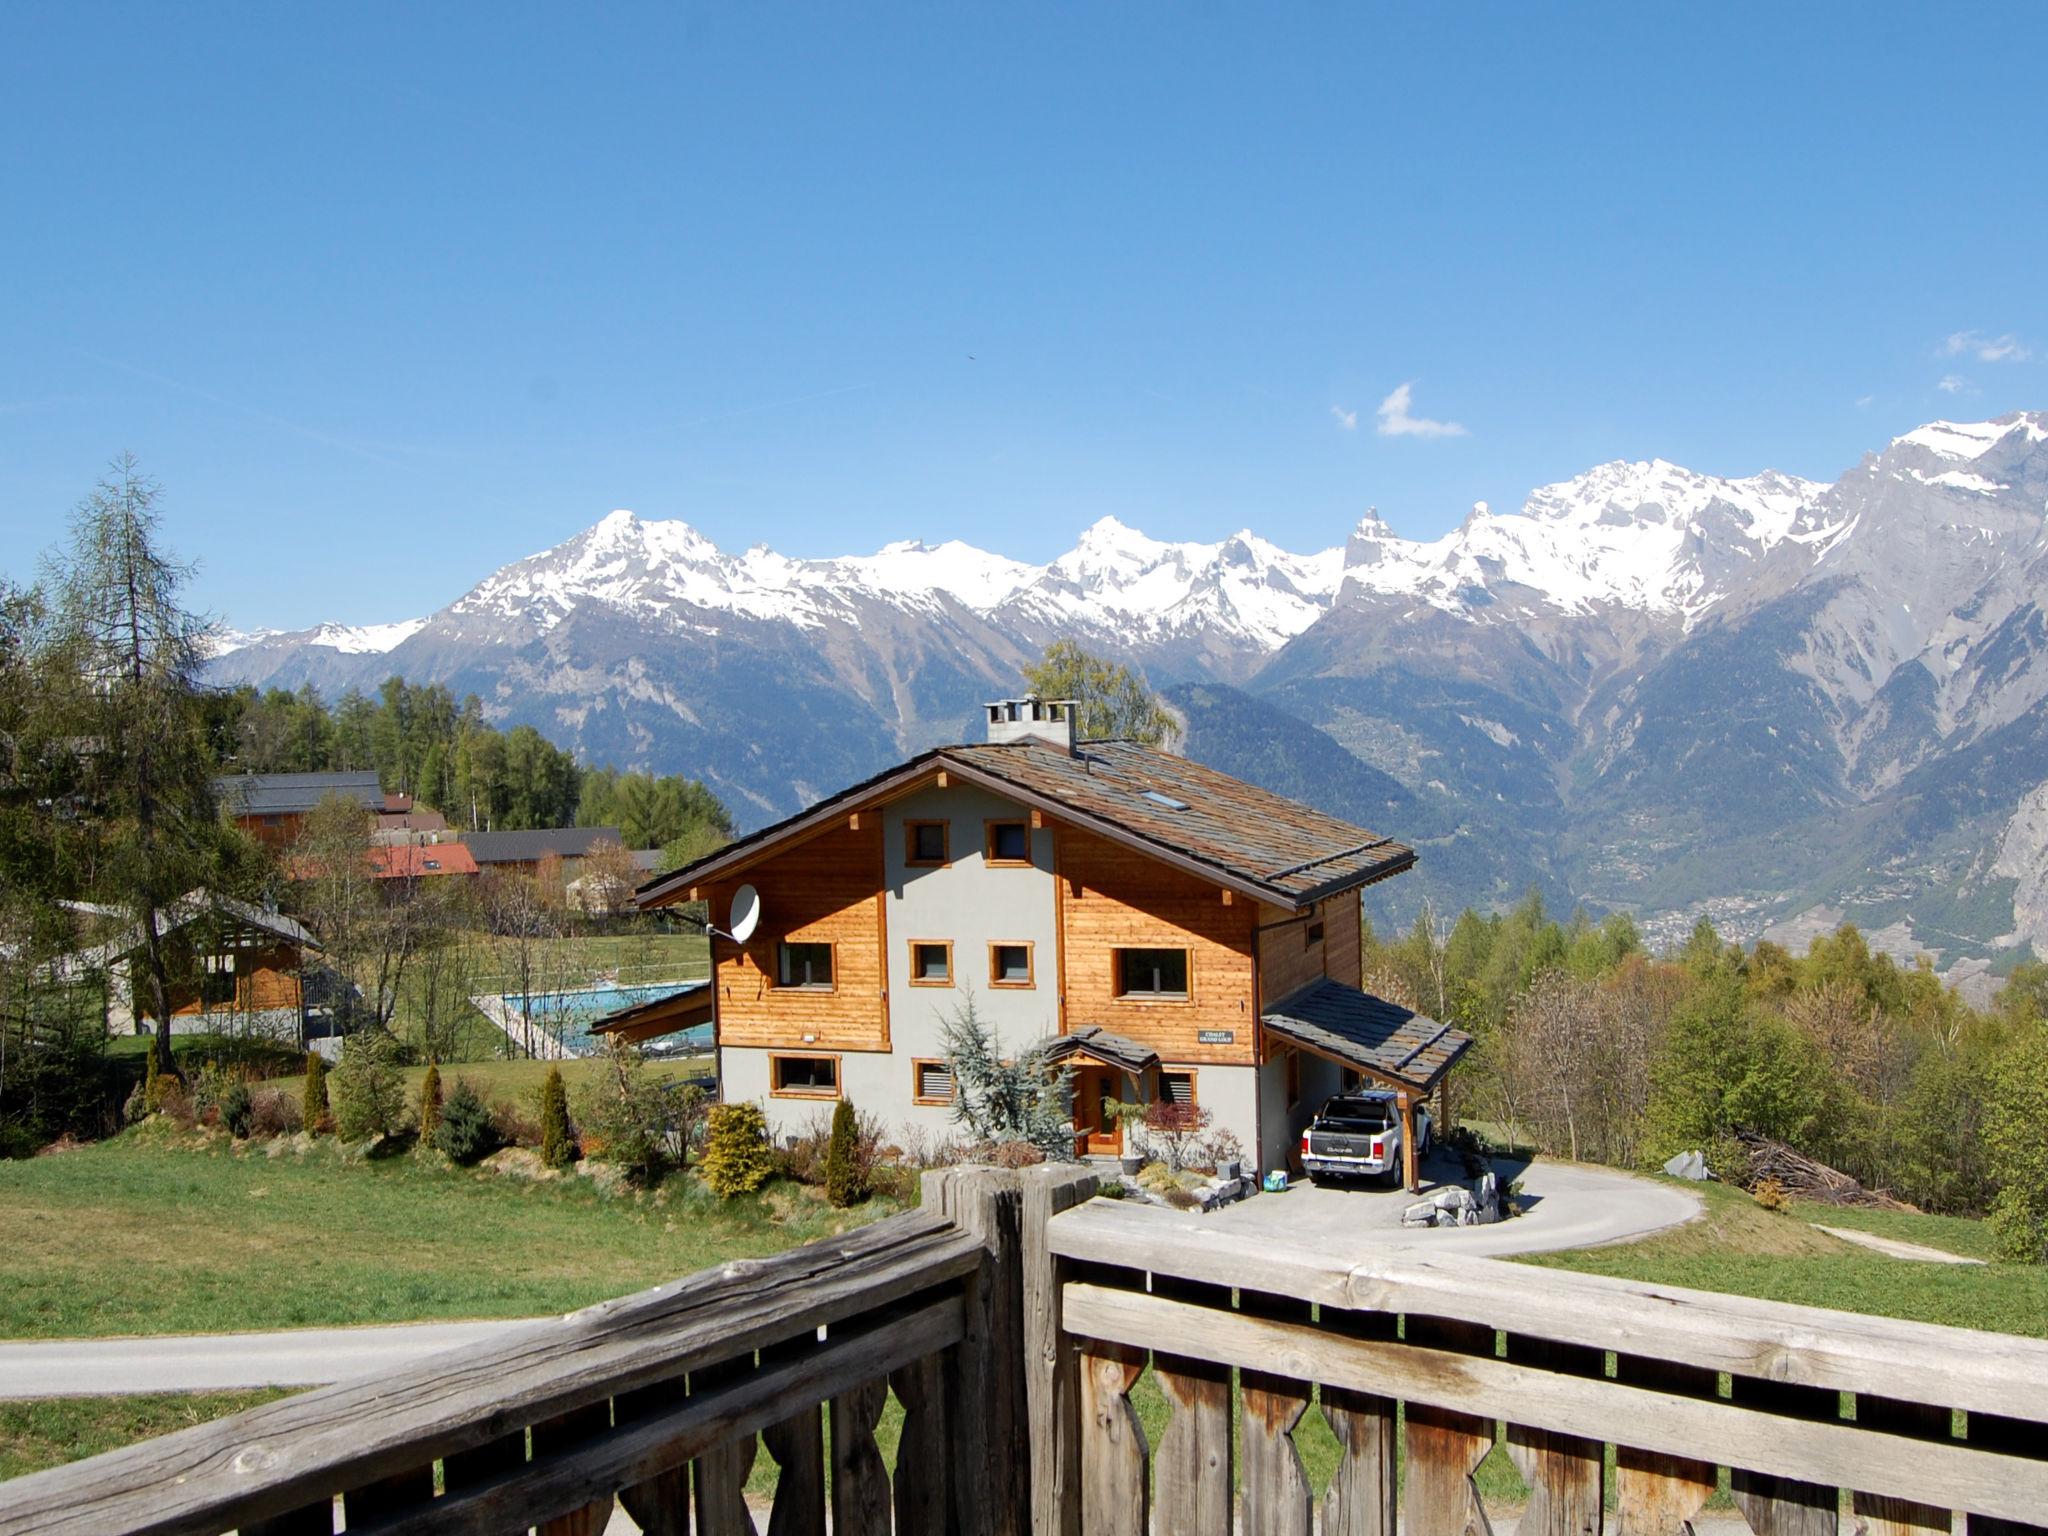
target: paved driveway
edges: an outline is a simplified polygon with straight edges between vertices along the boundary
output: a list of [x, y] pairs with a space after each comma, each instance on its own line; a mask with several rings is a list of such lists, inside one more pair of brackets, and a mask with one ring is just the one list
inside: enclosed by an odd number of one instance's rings
[[1447, 1183], [1464, 1181], [1460, 1164], [1438, 1153], [1424, 1164], [1421, 1196], [1372, 1184], [1341, 1187], [1318, 1186], [1299, 1180], [1284, 1194], [1262, 1194], [1197, 1219], [1205, 1226], [1299, 1243], [1340, 1255], [1349, 1247], [1379, 1252], [1393, 1246], [1491, 1256], [1591, 1246], [1628, 1240], [1694, 1219], [1704, 1207], [1695, 1195], [1671, 1185], [1591, 1165], [1537, 1161], [1526, 1165], [1502, 1159], [1495, 1163], [1503, 1183], [1520, 1178], [1526, 1214], [1496, 1225], [1453, 1229], [1403, 1228], [1400, 1215], [1409, 1204]]

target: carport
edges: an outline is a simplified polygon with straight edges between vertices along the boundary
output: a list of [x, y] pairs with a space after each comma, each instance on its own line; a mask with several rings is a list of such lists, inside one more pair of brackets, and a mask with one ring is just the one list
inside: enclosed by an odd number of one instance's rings
[[1354, 987], [1325, 979], [1290, 994], [1262, 1014], [1263, 1030], [1292, 1046], [1356, 1072], [1394, 1091], [1402, 1124], [1404, 1184], [1413, 1192], [1419, 1185], [1413, 1106], [1443, 1085], [1445, 1092], [1445, 1126], [1449, 1126], [1447, 1075], [1474, 1042], [1467, 1033]]

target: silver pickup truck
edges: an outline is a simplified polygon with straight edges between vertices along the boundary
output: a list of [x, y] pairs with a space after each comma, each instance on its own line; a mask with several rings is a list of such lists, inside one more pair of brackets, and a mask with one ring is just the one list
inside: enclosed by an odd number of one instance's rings
[[[1304, 1171], [1318, 1181], [1400, 1174], [1402, 1130], [1398, 1107], [1393, 1092], [1368, 1090], [1335, 1096], [1324, 1104], [1302, 1135], [1299, 1154]], [[1427, 1108], [1418, 1104], [1415, 1110], [1418, 1158], [1428, 1155], [1433, 1133]]]

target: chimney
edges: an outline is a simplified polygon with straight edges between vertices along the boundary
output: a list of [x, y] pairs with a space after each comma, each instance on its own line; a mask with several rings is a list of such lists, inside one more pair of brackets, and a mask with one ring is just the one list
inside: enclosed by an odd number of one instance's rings
[[1034, 738], [1049, 742], [1072, 754], [1075, 746], [1077, 706], [1074, 700], [1044, 700], [1033, 694], [1019, 698], [987, 702], [987, 739], [990, 744], [1007, 744]]

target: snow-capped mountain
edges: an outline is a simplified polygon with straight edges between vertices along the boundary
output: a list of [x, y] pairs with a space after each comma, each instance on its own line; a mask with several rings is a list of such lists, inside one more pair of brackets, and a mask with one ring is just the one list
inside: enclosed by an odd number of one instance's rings
[[1512, 514], [1480, 506], [1441, 539], [1407, 540], [1370, 512], [1341, 544], [1296, 555], [1247, 530], [1215, 543], [1161, 541], [1107, 517], [1043, 566], [950, 540], [823, 559], [722, 550], [691, 525], [615, 512], [559, 545], [502, 568], [429, 617], [246, 638], [215, 661], [222, 679], [335, 690], [397, 673], [478, 693], [495, 717], [533, 723], [596, 759], [701, 774], [756, 823], [935, 741], [972, 734], [978, 701], [1006, 690], [1048, 641], [1065, 636], [1138, 662], [1190, 712], [1190, 751], [1226, 753], [1249, 693], [1265, 700], [1261, 742], [1289, 718], [1324, 741], [1299, 761], [1347, 751], [1371, 784], [1417, 797], [1398, 813], [1445, 829], [1434, 867], [1458, 872], [1437, 894], [1463, 901], [1515, 894], [1533, 875], [1561, 896], [1681, 915], [1713, 896], [1737, 900], [1718, 915], [1739, 930], [1813, 901], [1940, 923], [1982, 947], [2014, 910], [1997, 889], [2040, 816], [2017, 824], [2019, 798], [2048, 778], [2048, 414], [2021, 413], [1982, 423], [1933, 422], [1899, 436], [1830, 485], [1778, 473], [1718, 479], [1658, 459], [1605, 464], [1532, 492]]

